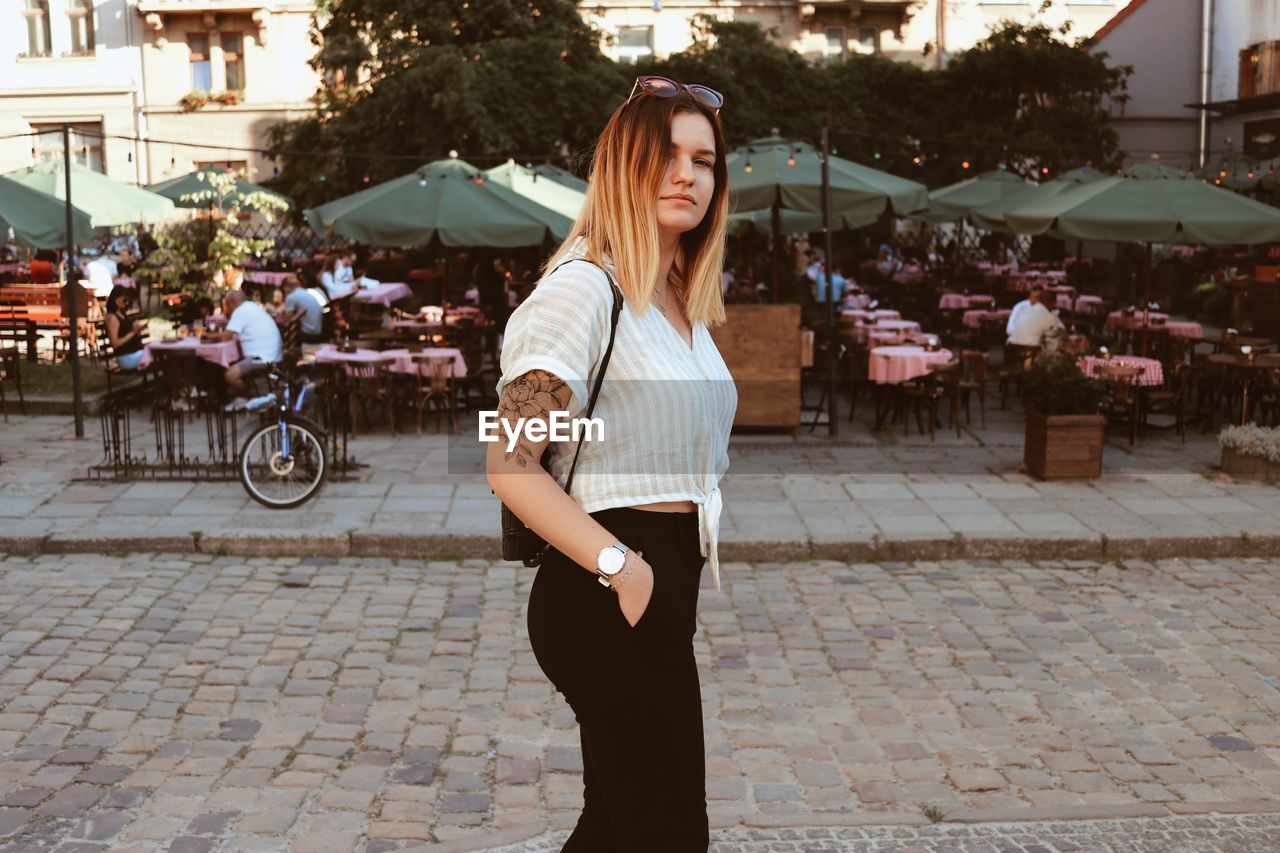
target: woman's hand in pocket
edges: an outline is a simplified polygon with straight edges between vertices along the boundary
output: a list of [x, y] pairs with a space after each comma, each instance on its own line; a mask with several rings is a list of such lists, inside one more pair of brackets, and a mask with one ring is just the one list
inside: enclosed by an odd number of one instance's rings
[[621, 610], [629, 625], [633, 628], [640, 621], [650, 604], [654, 586], [654, 578], [652, 568], [642, 557], [642, 551], [628, 551], [626, 563], [635, 563], [630, 566], [624, 565], [624, 576], [616, 590]]

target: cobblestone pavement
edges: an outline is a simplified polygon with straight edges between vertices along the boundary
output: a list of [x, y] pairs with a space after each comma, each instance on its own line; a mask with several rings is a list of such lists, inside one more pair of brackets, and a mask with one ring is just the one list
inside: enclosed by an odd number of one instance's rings
[[[725, 564], [725, 593], [702, 592], [697, 640], [706, 722], [709, 808], [720, 849], [1035, 849], [1036, 831], [1062, 849], [1202, 849], [1256, 850], [1250, 839], [1273, 834], [1280, 801], [1280, 562], [1227, 561], [1095, 563]], [[573, 716], [542, 675], [528, 648], [523, 612], [533, 573], [500, 563], [359, 559], [282, 559], [140, 554], [9, 557], [0, 566], [0, 850], [380, 851], [436, 844], [436, 849], [547, 848], [575, 819], [581, 803], [580, 756]], [[1046, 821], [989, 842], [972, 822]], [[1186, 818], [1212, 812], [1273, 814], [1269, 824], [1250, 817]], [[1068, 825], [1067, 819], [1118, 821], [1134, 817], [1153, 821]]]
[[[946, 853], [1047, 853], [1051, 851], [1101, 851], [1163, 853], [1207, 853], [1211, 851], [1262, 853], [1280, 850], [1280, 816], [1272, 814], [1134, 819], [1119, 821], [1070, 821], [995, 824], [792, 829], [775, 830], [735, 829], [720, 832], [711, 849], [717, 853], [857, 853], [864, 851], [912, 851]], [[560, 850], [569, 833], [560, 832], [535, 841], [496, 849], [493, 853], [541, 853]]]

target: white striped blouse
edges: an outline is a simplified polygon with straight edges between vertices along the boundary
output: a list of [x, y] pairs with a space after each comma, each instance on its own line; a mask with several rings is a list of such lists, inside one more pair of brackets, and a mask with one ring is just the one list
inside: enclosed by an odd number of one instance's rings
[[[691, 500], [698, 505], [701, 554], [709, 559], [714, 590], [719, 591], [718, 534], [722, 503], [718, 482], [728, 467], [728, 440], [737, 405], [737, 388], [705, 324], [692, 326], [692, 349], [655, 306], [638, 315], [625, 300], [610, 361], [592, 417], [603, 422], [604, 440], [583, 440], [571, 494], [586, 512], [663, 501]], [[572, 392], [568, 416], [584, 417], [595, 374], [608, 343], [613, 297], [607, 275], [591, 262], [575, 261], [563, 264], [546, 276], [509, 318], [502, 347], [499, 395], [507, 383], [531, 370], [544, 370], [564, 380]], [[551, 474], [564, 487], [576, 443], [554, 441], [548, 449]]]

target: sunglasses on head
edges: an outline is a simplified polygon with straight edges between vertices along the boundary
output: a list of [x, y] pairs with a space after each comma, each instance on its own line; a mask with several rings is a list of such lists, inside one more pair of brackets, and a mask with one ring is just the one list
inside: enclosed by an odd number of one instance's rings
[[682, 84], [665, 77], [648, 75], [638, 77], [628, 98], [628, 103], [635, 96], [637, 89], [652, 97], [661, 98], [671, 98], [684, 91], [692, 95], [697, 101], [717, 114], [724, 103], [724, 97], [721, 93], [700, 84]]

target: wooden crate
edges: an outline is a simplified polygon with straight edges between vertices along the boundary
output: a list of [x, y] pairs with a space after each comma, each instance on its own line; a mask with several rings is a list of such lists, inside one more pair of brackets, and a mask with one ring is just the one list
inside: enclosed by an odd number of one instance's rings
[[725, 306], [727, 322], [712, 331], [712, 336], [736, 382], [738, 394], [738, 406], [734, 426], [793, 430], [799, 426], [801, 414], [800, 383], [801, 358], [800, 305], [779, 305], [729, 305]]
[[1092, 478], [1100, 476], [1106, 419], [1101, 415], [1060, 415], [1046, 416], [1034, 410], [1028, 412], [1024, 448], [1024, 463], [1031, 474], [1042, 479]]

